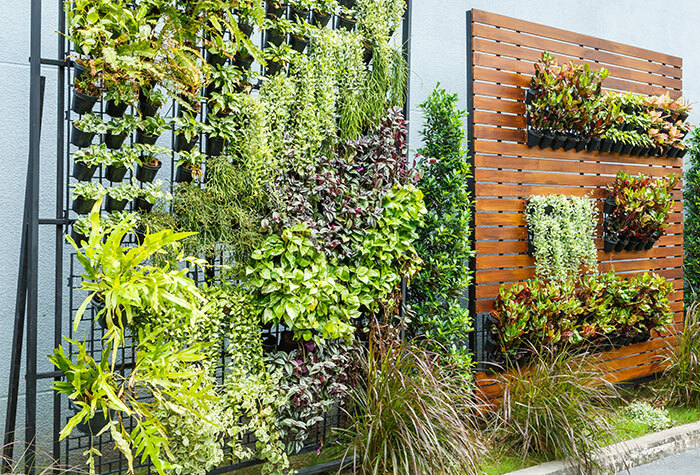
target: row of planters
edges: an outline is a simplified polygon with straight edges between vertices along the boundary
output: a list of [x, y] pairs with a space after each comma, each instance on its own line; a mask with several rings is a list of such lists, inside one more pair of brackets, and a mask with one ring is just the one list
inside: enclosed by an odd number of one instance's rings
[[[128, 171], [135, 169], [134, 178], [143, 183], [152, 183], [162, 166], [162, 160], [158, 157], [171, 153], [169, 149], [153, 145], [135, 144], [118, 151], [109, 151], [103, 143], [78, 151], [73, 154], [74, 163], [72, 172], [72, 176], [79, 181], [88, 182], [93, 179], [98, 167], [103, 166], [105, 171], [104, 178], [111, 182], [119, 182], [123, 181]], [[181, 157], [189, 163], [197, 160], [198, 152], [181, 152]]]
[[124, 182], [117, 186], [105, 187], [98, 183], [90, 182], [77, 183], [73, 189], [73, 200], [72, 209], [77, 213], [83, 215], [90, 213], [96, 202], [104, 198], [105, 212], [123, 211], [129, 203], [133, 201], [133, 210], [138, 211], [150, 211], [158, 200], [169, 198], [169, 194], [162, 191], [163, 182], [159, 180], [154, 183], [148, 183], [141, 187], [135, 183]]
[[638, 251], [651, 249], [669, 225], [668, 217], [674, 203], [672, 193], [679, 180], [678, 176], [672, 175], [665, 178], [653, 179], [644, 175], [632, 176], [620, 170], [615, 181], [608, 185], [609, 197], [604, 200], [604, 252], [621, 251]]
[[556, 59], [544, 51], [542, 57], [535, 67], [535, 73], [525, 97], [527, 105], [527, 146], [534, 147], [581, 151], [585, 150], [643, 156], [680, 157], [685, 156], [685, 147], [682, 142], [690, 127], [685, 121], [692, 107], [682, 98], [673, 100], [669, 95], [647, 97], [631, 93], [602, 93], [602, 83], [609, 74], [607, 70], [591, 71], [588, 66], [576, 65], [572, 62], [565, 65], [558, 65]]
[[499, 349], [502, 356], [512, 361], [525, 361], [535, 348], [552, 348], [557, 349], [590, 346], [603, 350], [649, 340], [652, 331], [663, 332], [665, 327], [672, 322], [673, 314], [668, 297], [673, 291], [673, 285], [658, 275], [646, 273], [630, 279], [619, 278], [612, 273], [598, 274], [555, 281], [533, 280], [501, 288], [491, 313], [491, 351]]

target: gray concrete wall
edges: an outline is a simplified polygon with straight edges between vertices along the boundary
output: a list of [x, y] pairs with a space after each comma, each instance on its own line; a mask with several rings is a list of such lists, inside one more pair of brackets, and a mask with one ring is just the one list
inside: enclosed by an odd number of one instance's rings
[[[460, 93], [462, 105], [466, 105], [466, 10], [476, 8], [547, 24], [574, 31], [664, 52], [683, 57], [685, 94], [692, 99], [700, 99], [700, 35], [697, 24], [700, 14], [700, 1], [681, 0], [670, 3], [667, 10], [660, 10], [665, 4], [649, 0], [537, 0], [530, 2], [510, 0], [414, 0], [412, 31], [411, 114], [411, 148], [417, 148], [420, 144], [418, 133], [422, 120], [417, 108], [438, 81], [449, 91]], [[0, 253], [5, 285], [0, 286], [0, 422], [4, 419], [20, 237], [28, 139], [29, 31], [29, 0], [0, 0], [0, 89], [3, 99], [0, 104]], [[54, 67], [44, 67], [44, 73], [47, 77], [46, 100], [42, 140], [41, 190], [41, 217], [52, 217], [55, 191], [56, 71]], [[49, 353], [53, 345], [53, 230], [47, 226], [41, 233], [39, 324], [39, 371], [48, 370], [50, 365], [43, 356]], [[56, 40], [58, 0], [43, 0], [43, 57], [56, 57]], [[42, 384], [39, 400], [39, 436], [46, 440], [50, 434], [50, 391], [47, 384]], [[20, 402], [20, 424], [23, 419], [23, 398]]]

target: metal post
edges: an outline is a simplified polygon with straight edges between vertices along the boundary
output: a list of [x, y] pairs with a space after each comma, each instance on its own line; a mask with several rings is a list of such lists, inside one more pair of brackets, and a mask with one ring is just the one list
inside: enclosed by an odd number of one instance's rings
[[30, 112], [29, 145], [29, 160], [31, 171], [31, 204], [28, 216], [28, 277], [26, 339], [26, 369], [25, 442], [27, 446], [25, 461], [25, 472], [30, 475], [34, 473], [36, 422], [36, 406], [37, 338], [38, 274], [38, 259], [39, 245], [38, 240], [40, 136], [41, 118], [41, 0], [32, 0], [31, 5]]
[[[473, 78], [473, 60], [472, 37], [472, 11], [468, 10], [466, 16], [467, 55], [466, 59], [467, 69], [466, 73], [467, 85], [467, 140], [471, 175], [468, 181], [470, 197], [475, 197], [474, 159], [474, 111]], [[469, 347], [478, 359], [482, 355], [476, 355], [476, 340], [475, 333], [477, 329], [476, 296], [476, 278], [475, 274], [476, 270], [475, 243], [475, 215], [476, 211], [475, 206], [472, 206], [469, 227], [471, 231], [470, 238], [470, 245], [473, 255], [470, 259], [469, 268], [472, 273], [472, 280], [468, 290], [469, 311], [474, 320], [474, 328], [469, 334]]]

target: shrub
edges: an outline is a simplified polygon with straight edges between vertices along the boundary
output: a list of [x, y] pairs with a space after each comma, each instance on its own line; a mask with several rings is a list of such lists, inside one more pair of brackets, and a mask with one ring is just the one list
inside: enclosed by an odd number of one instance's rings
[[635, 401], [623, 409], [623, 415], [633, 421], [641, 424], [654, 431], [659, 431], [670, 427], [672, 423], [667, 410], [660, 408], [656, 408], [647, 402], [641, 401]]
[[353, 473], [371, 474], [444, 473], [477, 473], [483, 448], [481, 434], [477, 431], [474, 417], [477, 407], [471, 397], [468, 378], [451, 373], [447, 376], [447, 368], [438, 364], [439, 356], [407, 343], [401, 343], [391, 337], [383, 341], [376, 330], [371, 334], [368, 354], [364, 362], [365, 368], [364, 380], [352, 391], [351, 423], [344, 433], [352, 439], [346, 456], [354, 455]]
[[687, 303], [695, 299], [696, 289], [700, 288], [700, 168], [700, 129], [694, 128], [688, 140], [688, 159], [690, 166], [685, 173], [684, 204], [685, 217], [684, 222], [684, 247], [685, 251], [684, 270], [686, 289], [685, 293]]
[[413, 332], [445, 346], [453, 353], [467, 359], [469, 352], [466, 346], [473, 322], [468, 309], [462, 306], [461, 300], [472, 279], [468, 263], [474, 254], [470, 242], [471, 198], [468, 186], [470, 168], [465, 143], [466, 138], [462, 123], [465, 113], [457, 108], [458, 95], [449, 94], [438, 86], [420, 107], [424, 110], [426, 123], [421, 133], [425, 144], [419, 153], [427, 158], [418, 157], [425, 173], [418, 185], [423, 193], [427, 210], [424, 225], [420, 228], [416, 248], [424, 263], [422, 270], [415, 276], [410, 285], [407, 300], [415, 314], [413, 322]]
[[525, 457], [539, 455], [554, 458], [568, 458], [578, 465], [578, 469], [588, 473], [597, 466], [592, 453], [603, 444], [603, 440], [614, 440], [613, 427], [607, 422], [614, 409], [613, 401], [619, 396], [613, 385], [607, 382], [596, 366], [596, 361], [587, 355], [532, 347], [534, 358], [526, 368], [518, 366], [496, 376], [504, 389], [502, 402], [490, 421], [489, 430], [495, 441]]
[[561, 280], [578, 275], [580, 266], [584, 265], [591, 270], [597, 270], [597, 251], [594, 243], [596, 220], [596, 211], [591, 199], [584, 197], [569, 197], [562, 195], [551, 195], [547, 196], [529, 196], [526, 205], [526, 214], [528, 231], [531, 235], [537, 275], [542, 278]]
[[665, 359], [667, 366], [662, 377], [658, 383], [662, 393], [670, 404], [695, 407], [700, 403], [700, 332], [699, 305], [695, 302], [687, 311], [682, 333], [678, 335], [675, 345], [671, 347]]

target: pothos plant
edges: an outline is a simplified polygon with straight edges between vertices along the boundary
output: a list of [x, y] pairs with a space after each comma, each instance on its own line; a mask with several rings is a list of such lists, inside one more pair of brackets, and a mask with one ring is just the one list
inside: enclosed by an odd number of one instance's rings
[[526, 203], [526, 215], [529, 233], [531, 237], [537, 275], [542, 278], [561, 280], [578, 274], [581, 264], [592, 270], [597, 271], [597, 253], [594, 240], [597, 221], [595, 208], [591, 199], [587, 197], [569, 197], [562, 195], [551, 195], [549, 196], [530, 196]]

